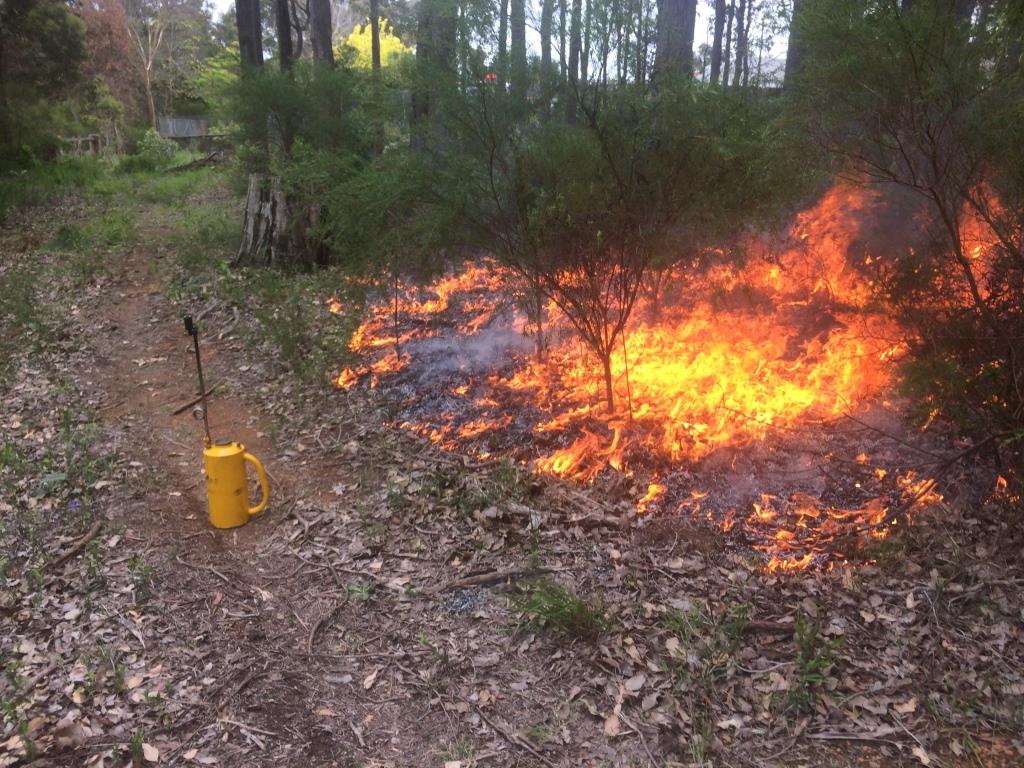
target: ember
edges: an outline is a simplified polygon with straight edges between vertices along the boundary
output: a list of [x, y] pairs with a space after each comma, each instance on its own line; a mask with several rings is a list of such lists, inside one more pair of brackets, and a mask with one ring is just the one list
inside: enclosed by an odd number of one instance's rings
[[372, 305], [349, 346], [366, 360], [361, 367], [341, 371], [336, 386], [384, 387], [403, 402], [398, 423], [447, 449], [483, 456], [507, 456], [541, 471], [587, 483], [618, 476], [636, 490], [637, 513], [702, 517], [720, 528], [728, 540], [764, 554], [767, 570], [788, 571], [852, 558], [860, 541], [886, 537], [909, 511], [937, 498], [932, 488], [922, 489], [872, 431], [847, 424], [850, 413], [877, 421], [899, 421], [895, 406], [883, 399], [893, 379], [892, 363], [904, 352], [901, 329], [874, 307], [868, 267], [885, 254], [854, 255], [860, 215], [873, 203], [869, 192], [838, 185], [812, 209], [800, 215], [782, 245], [754, 237], [742, 244], [745, 262], [724, 251], [707, 252], [652, 276], [635, 309], [613, 365], [616, 413], [605, 406], [600, 368], [552, 303], [544, 309], [545, 358], [534, 356], [536, 330], [521, 309], [524, 290], [514, 274], [490, 259], [468, 264], [425, 287], [402, 284]]

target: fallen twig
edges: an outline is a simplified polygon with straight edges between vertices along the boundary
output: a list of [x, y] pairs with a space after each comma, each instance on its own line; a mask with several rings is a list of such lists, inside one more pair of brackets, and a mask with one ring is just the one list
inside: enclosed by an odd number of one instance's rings
[[486, 716], [482, 710], [478, 707], [476, 711], [481, 718], [493, 730], [504, 738], [510, 743], [527, 751], [549, 768], [555, 768], [555, 764], [545, 757], [532, 746], [528, 741], [517, 734], [511, 733], [505, 729], [499, 726]]
[[316, 636], [321, 627], [331, 619], [344, 604], [348, 602], [348, 593], [345, 593], [344, 599], [337, 601], [330, 611], [323, 616], [314, 623], [310, 631], [307, 641], [307, 653], [312, 654]]
[[42, 570], [49, 571], [57, 568], [80, 553], [90, 541], [98, 535], [103, 526], [103, 521], [98, 519], [81, 539], [65, 553], [49, 563]]
[[817, 733], [806, 733], [807, 738], [830, 741], [857, 741], [869, 743], [884, 743], [899, 748], [905, 746], [904, 742], [872, 735], [870, 734], [852, 734], [829, 732], [821, 732]]
[[248, 731], [283, 739], [285, 737], [279, 733], [250, 725], [227, 718], [219, 718], [218, 722], [235, 726]]
[[175, 560], [180, 564], [195, 570], [205, 570], [210, 572], [229, 585], [233, 583], [229, 578], [212, 566], [196, 564], [185, 561], [176, 555]]
[[636, 732], [640, 740], [641, 744], [649, 759], [653, 767], [657, 768], [659, 764], [655, 758], [649, 747], [641, 729], [638, 725], [625, 716], [624, 712], [619, 711], [618, 715], [626, 724]]

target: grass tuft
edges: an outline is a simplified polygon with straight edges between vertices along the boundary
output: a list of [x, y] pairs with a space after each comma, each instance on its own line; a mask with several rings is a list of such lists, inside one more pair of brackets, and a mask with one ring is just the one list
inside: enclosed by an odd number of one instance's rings
[[525, 614], [529, 626], [541, 630], [554, 630], [572, 638], [593, 639], [612, 627], [612, 623], [608, 614], [600, 605], [582, 598], [572, 590], [546, 578], [540, 578], [522, 584], [519, 592], [512, 595], [510, 601], [514, 609]]

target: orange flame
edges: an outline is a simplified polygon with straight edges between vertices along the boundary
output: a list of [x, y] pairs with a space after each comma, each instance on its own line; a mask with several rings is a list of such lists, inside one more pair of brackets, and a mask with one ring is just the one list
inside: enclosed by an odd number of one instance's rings
[[[666, 470], [762, 442], [770, 435], [800, 433], [858, 408], [888, 390], [894, 363], [904, 352], [902, 330], [875, 307], [871, 282], [860, 270], [885, 258], [873, 253], [854, 261], [850, 257], [857, 237], [857, 218], [872, 204], [871, 192], [839, 185], [799, 216], [782, 248], [763, 238], [744, 243], [747, 259], [741, 265], [725, 250], [712, 250], [662, 271], [642, 291], [621, 342], [611, 359], [615, 412], [604, 405], [600, 367], [549, 298], [540, 302], [547, 355], [542, 360], [515, 353], [471, 381], [446, 379], [440, 389], [453, 407], [405, 419], [400, 425], [444, 447], [474, 452], [481, 457], [503, 450], [541, 471], [590, 483], [604, 472], [643, 473], [648, 490], [637, 502], [638, 513], [648, 513], [654, 505], [704, 515], [730, 536], [745, 536], [765, 553], [767, 571], [784, 573], [807, 568], [852, 530], [878, 539], [888, 535], [894, 522], [882, 497], [843, 509], [798, 492], [788, 498], [765, 495], [744, 509], [700, 508], [708, 492], [692, 490], [682, 502], [669, 486]], [[451, 333], [472, 338], [500, 321], [523, 333], [536, 333], [537, 318], [520, 313], [508, 322], [510, 300], [530, 295], [510, 271], [485, 258], [422, 287], [401, 283], [385, 286], [349, 343], [367, 362], [340, 372], [335, 385], [346, 390], [361, 382], [373, 388], [388, 376], [407, 375], [417, 359], [417, 344]], [[932, 487], [912, 474], [894, 478], [862, 451], [853, 461], [858, 481], [896, 483], [902, 499], [914, 499], [913, 509], [941, 498]], [[533, 445], [498, 448], [490, 441], [515, 424], [532, 434]]]

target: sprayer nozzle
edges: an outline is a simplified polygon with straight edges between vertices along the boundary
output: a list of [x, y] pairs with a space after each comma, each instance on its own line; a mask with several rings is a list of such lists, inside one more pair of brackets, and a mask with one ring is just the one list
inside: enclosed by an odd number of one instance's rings
[[189, 335], [196, 336], [197, 330], [191, 315], [186, 315], [184, 318], [184, 324], [186, 331]]

